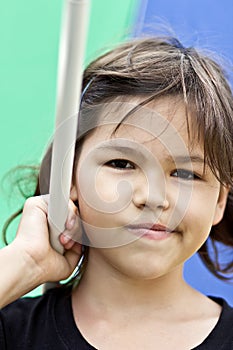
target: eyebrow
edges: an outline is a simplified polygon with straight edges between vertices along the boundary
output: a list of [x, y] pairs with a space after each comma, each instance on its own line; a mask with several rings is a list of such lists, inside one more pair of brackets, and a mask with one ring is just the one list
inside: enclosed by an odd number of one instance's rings
[[179, 155], [172, 157], [167, 157], [170, 158], [174, 161], [180, 163], [188, 163], [190, 162], [195, 163], [199, 163], [204, 164], [205, 162], [204, 158], [202, 156], [198, 155], [197, 155], [193, 154], [195, 155], [190, 155], [186, 156], [188, 155], [182, 156], [184, 155]]
[[[190, 155], [176, 155], [172, 156], [172, 155], [165, 156], [165, 160], [172, 162], [183, 163], [191, 163], [189, 162], [204, 164], [205, 162], [204, 158], [201, 156], [197, 154], [192, 154]], [[96, 150], [113, 151], [111, 150], [117, 151], [123, 154], [132, 154], [132, 152], [137, 153], [135, 154], [141, 155], [142, 153], [136, 148], [120, 145], [108, 144], [106, 145], [101, 145], [97, 147], [96, 146]]]
[[125, 153], [127, 154], [132, 153], [132, 151], [137, 153], [138, 152], [140, 151], [132, 147], [116, 145], [112, 144], [114, 145], [101, 145], [97, 147], [96, 146], [96, 150], [104, 150], [104, 151], [108, 150], [113, 151], [111, 150], [117, 151], [121, 153]]

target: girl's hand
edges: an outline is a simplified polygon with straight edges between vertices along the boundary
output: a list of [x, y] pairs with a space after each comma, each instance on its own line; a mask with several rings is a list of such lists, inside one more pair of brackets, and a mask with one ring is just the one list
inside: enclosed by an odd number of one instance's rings
[[81, 255], [81, 244], [71, 239], [72, 235], [79, 236], [77, 233], [79, 230], [81, 238], [81, 227], [77, 213], [77, 208], [70, 199], [69, 204], [69, 211], [66, 226], [66, 230], [61, 234], [60, 239], [61, 244], [64, 246], [65, 251], [64, 255], [57, 253], [51, 246], [49, 240], [49, 232], [47, 219], [48, 209], [48, 195], [44, 196], [41, 196], [29, 198], [25, 203], [22, 216], [15, 240], [10, 244], [13, 246], [21, 253], [23, 258], [30, 269], [33, 268], [36, 276], [37, 276], [39, 285], [48, 281], [53, 282], [68, 278], [76, 267]]

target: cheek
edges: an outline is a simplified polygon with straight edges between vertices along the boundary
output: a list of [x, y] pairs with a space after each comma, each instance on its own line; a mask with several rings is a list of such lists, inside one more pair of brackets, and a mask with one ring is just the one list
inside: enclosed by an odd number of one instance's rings
[[95, 177], [90, 179], [90, 181], [86, 181], [81, 185], [83, 199], [84, 197], [88, 206], [102, 214], [110, 215], [119, 213], [125, 210], [129, 206], [132, 201], [133, 187], [133, 183], [132, 179], [128, 179], [127, 176], [123, 176], [120, 174], [115, 174], [107, 169], [102, 168], [95, 173]]
[[119, 210], [119, 206], [125, 206], [126, 203], [130, 203], [132, 200], [134, 184], [134, 180], [133, 178], [124, 174], [114, 174], [107, 170], [101, 169], [98, 173], [95, 179], [95, 190], [98, 197], [101, 201], [111, 203], [117, 203], [117, 210]]
[[184, 217], [185, 225], [187, 225], [189, 229], [195, 236], [195, 238], [200, 238], [200, 240], [205, 240], [208, 236], [212, 226], [218, 197], [216, 191], [214, 191], [203, 189], [196, 192], [194, 188], [190, 201], [189, 205], [187, 209]]
[[80, 216], [84, 223], [87, 223], [95, 227], [116, 227], [121, 221], [121, 217], [125, 215], [124, 212], [129, 206], [128, 196], [126, 198], [120, 194], [117, 190], [116, 186], [112, 183], [105, 180], [103, 181], [100, 176], [99, 181], [96, 181], [96, 187], [95, 191], [87, 187], [87, 188], [78, 193], [78, 197]]
[[113, 177], [109, 176], [108, 175], [107, 177], [105, 172], [100, 170], [97, 174], [95, 180], [95, 190], [99, 200], [107, 203], [116, 202], [119, 198], [119, 194], [118, 187], [119, 181]]
[[107, 248], [118, 247], [127, 244], [132, 241], [132, 237], [122, 232], [122, 217], [121, 212], [113, 213], [107, 212], [109, 213], [98, 211], [95, 207], [87, 205], [87, 203], [81, 198], [79, 202], [80, 217], [82, 222], [85, 233], [85, 238], [86, 236], [88, 240], [84, 244], [94, 247], [99, 248]]

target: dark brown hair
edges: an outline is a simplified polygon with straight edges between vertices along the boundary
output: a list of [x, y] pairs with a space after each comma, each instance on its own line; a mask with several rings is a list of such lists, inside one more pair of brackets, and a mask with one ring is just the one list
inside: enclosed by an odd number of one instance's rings
[[[203, 140], [205, 161], [220, 182], [232, 188], [233, 182], [233, 101], [232, 93], [223, 70], [216, 60], [192, 47], [186, 48], [174, 37], [153, 37], [134, 40], [123, 44], [98, 58], [87, 67], [84, 73], [83, 83], [82, 110], [113, 100], [120, 96], [143, 96], [144, 100], [139, 104], [138, 108], [161, 96], [180, 96], [186, 104], [187, 111], [192, 111], [192, 116], [197, 127], [196, 134], [198, 138]], [[230, 191], [224, 216], [221, 222], [217, 225], [212, 227], [209, 238], [198, 251], [203, 262], [212, 273], [220, 278], [226, 278], [227, 274], [233, 272], [233, 259], [222, 265], [218, 260], [219, 248], [218, 242], [233, 249], [233, 195]], [[51, 156], [51, 146], [42, 163], [43, 176], [48, 186]], [[76, 152], [79, 152], [81, 140], [76, 144]], [[35, 194], [40, 194], [39, 184], [37, 183]], [[87, 257], [87, 249], [83, 256]], [[208, 241], [212, 244], [210, 250]]]

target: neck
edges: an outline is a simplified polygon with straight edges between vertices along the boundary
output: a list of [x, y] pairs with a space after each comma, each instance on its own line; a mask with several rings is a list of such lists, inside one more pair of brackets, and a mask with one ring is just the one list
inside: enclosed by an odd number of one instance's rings
[[145, 308], [150, 309], [162, 310], [169, 309], [180, 302], [184, 303], [185, 295], [190, 294], [190, 288], [183, 279], [183, 266], [178, 266], [165, 275], [152, 278], [130, 276], [121, 272], [113, 267], [109, 268], [109, 264], [104, 264], [103, 260], [99, 259], [98, 254], [95, 254], [95, 250], [90, 250], [88, 265], [79, 285], [74, 291], [73, 296], [73, 300], [77, 300], [78, 305], [85, 305], [88, 301], [90, 308], [96, 307], [101, 312], [111, 312], [115, 310], [119, 311], [124, 310], [136, 312], [142, 310], [145, 312]]

